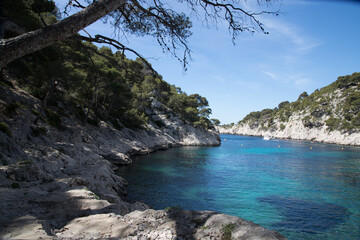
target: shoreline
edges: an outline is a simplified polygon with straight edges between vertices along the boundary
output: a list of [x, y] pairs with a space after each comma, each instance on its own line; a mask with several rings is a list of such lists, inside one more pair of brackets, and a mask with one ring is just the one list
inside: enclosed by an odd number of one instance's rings
[[[357, 148], [360, 147], [360, 144], [358, 145], [345, 144], [329, 142], [319, 141], [313, 140], [301, 139], [285, 138], [281, 138], [275, 137], [272, 139], [269, 140], [284, 140], [299, 141], [303, 141], [311, 143], [325, 144], [336, 145], [342, 146], [353, 147]], [[226, 135], [241, 136], [258, 137], [264, 138], [263, 137], [265, 136], [259, 135], [250, 135], [242, 134], [224, 133], [220, 133], [220, 135]]]
[[360, 147], [360, 132], [355, 132], [351, 134], [346, 133], [342, 133], [337, 131], [328, 132], [326, 128], [324, 127], [317, 129], [306, 129], [303, 125], [299, 128], [291, 128], [291, 126], [286, 126], [285, 130], [265, 131], [245, 125], [237, 126], [227, 129], [222, 127], [216, 127], [220, 134], [251, 136], [263, 137], [268, 136], [272, 138], [279, 139], [298, 140], [330, 144], [334, 144], [346, 146], [351, 146]]

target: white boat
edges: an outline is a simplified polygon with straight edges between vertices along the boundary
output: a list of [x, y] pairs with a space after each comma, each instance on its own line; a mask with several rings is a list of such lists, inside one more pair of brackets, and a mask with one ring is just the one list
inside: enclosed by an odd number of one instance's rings
[[263, 140], [270, 140], [274, 139], [274, 137], [270, 135], [265, 135], [263, 138]]

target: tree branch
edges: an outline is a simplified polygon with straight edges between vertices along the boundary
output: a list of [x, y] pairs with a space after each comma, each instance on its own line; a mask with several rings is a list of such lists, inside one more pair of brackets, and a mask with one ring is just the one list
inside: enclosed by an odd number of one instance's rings
[[102, 17], [122, 6], [126, 0], [99, 0], [91, 4], [86, 8], [73, 15], [45, 28], [29, 32], [13, 38], [0, 40], [0, 69], [10, 62], [18, 58], [53, 44], [58, 41], [63, 40], [72, 35], [96, 21]]
[[136, 51], [132, 49], [127, 47], [119, 42], [113, 39], [109, 38], [105, 36], [100, 35], [96, 35], [95, 38], [78, 35], [76, 37], [84, 41], [101, 43], [102, 44], [108, 44], [114, 47], [118, 50], [121, 50], [124, 55], [124, 51], [128, 51], [133, 53], [142, 60], [145, 65], [158, 77], [160, 77], [159, 75], [152, 67], [145, 58]]

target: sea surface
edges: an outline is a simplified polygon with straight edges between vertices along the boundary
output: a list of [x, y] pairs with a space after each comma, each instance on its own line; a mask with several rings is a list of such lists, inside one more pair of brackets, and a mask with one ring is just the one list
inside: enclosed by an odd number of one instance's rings
[[222, 143], [221, 147], [179, 147], [157, 152], [147, 155], [135, 157], [132, 165], [121, 167], [118, 173], [129, 182], [128, 191], [128, 201], [141, 200], [156, 209], [163, 209], [170, 206], [176, 206], [184, 209], [201, 210], [213, 210], [240, 217], [254, 222], [272, 230], [278, 231], [289, 239], [327, 239], [360, 240], [360, 147], [354, 147], [289, 140], [264, 140], [259, 137], [221, 135]]

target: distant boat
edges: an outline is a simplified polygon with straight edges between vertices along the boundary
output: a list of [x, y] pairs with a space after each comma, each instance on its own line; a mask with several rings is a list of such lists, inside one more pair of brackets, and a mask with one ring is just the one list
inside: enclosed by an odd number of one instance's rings
[[270, 135], [265, 135], [263, 138], [263, 140], [270, 140], [274, 139], [274, 137]]

